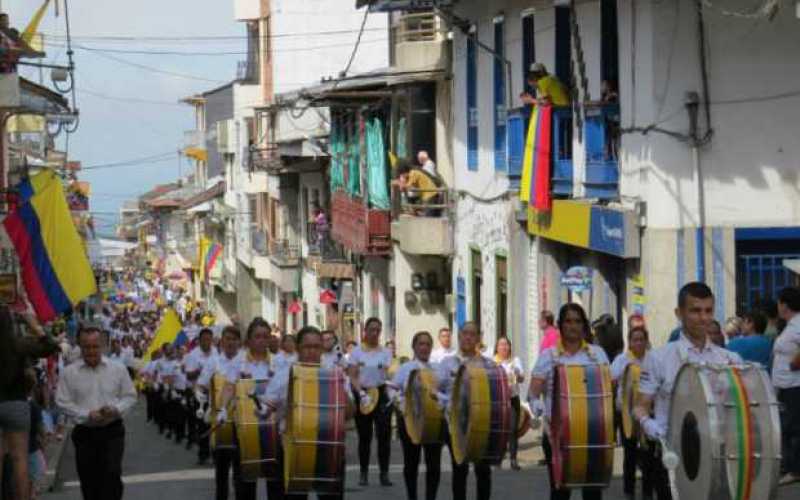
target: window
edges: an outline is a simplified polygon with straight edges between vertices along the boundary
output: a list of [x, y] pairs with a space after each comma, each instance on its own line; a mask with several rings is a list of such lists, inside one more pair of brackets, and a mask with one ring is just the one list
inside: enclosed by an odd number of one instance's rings
[[571, 40], [570, 7], [555, 7], [555, 49], [556, 54], [555, 69], [555, 74], [565, 85], [569, 86], [571, 81]]
[[478, 124], [477, 89], [477, 47], [472, 32], [467, 38], [466, 86], [467, 98], [467, 164], [468, 170], [474, 171], [478, 171], [478, 137], [479, 139]]
[[505, 256], [498, 255], [495, 259], [496, 293], [496, 312], [497, 316], [496, 323], [496, 338], [509, 337], [507, 318], [508, 314], [507, 275], [507, 260]]
[[[528, 85], [527, 80], [527, 75], [532, 64], [536, 62], [535, 37], [535, 33], [534, 10], [524, 11], [522, 17], [522, 68], [523, 88], [527, 89]], [[529, 89], [531, 92], [533, 89]]]
[[602, 33], [601, 42], [601, 79], [610, 82], [616, 90], [619, 73], [618, 34], [617, 11], [616, 0], [601, 0], [601, 27]]
[[481, 325], [482, 291], [482, 258], [481, 251], [477, 249], [471, 249], [471, 258], [472, 312], [472, 320]]
[[494, 163], [496, 171], [507, 171], [506, 152], [506, 101], [505, 96], [506, 92], [505, 75], [505, 40], [504, 19], [501, 15], [494, 19], [494, 45], [496, 54], [493, 56], [494, 62], [494, 128], [495, 142]]

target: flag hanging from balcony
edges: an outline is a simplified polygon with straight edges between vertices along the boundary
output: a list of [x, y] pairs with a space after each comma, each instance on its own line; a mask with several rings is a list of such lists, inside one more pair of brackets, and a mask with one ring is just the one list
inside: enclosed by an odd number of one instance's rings
[[44, 171], [17, 185], [19, 203], [4, 220], [3, 224], [17, 252], [21, 268], [22, 280], [29, 298], [40, 321], [48, 321], [76, 306], [79, 302], [97, 291], [95, 278], [85, 248], [72, 219], [61, 182], [52, 171]]
[[202, 281], [207, 283], [211, 272], [216, 265], [223, 250], [222, 245], [204, 237], [200, 240], [199, 251], [198, 265], [201, 281]]
[[541, 211], [550, 211], [552, 203], [550, 189], [551, 163], [552, 159], [551, 151], [552, 129], [552, 106], [534, 106], [528, 129], [523, 160], [523, 169], [521, 183], [520, 199], [529, 203], [531, 207]]

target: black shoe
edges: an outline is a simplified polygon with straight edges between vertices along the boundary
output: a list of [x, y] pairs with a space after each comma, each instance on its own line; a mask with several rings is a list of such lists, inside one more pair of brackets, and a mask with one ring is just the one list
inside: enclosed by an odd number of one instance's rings
[[380, 485], [386, 487], [393, 486], [393, 483], [389, 480], [388, 473], [381, 473], [380, 476]]
[[168, 440], [172, 439], [172, 434], [171, 432], [167, 432], [165, 436], [166, 439]]
[[511, 462], [510, 467], [511, 465], [511, 469], [517, 471], [521, 469], [517, 461], [517, 459], [512, 459]]
[[367, 486], [368, 484], [368, 472], [366, 471], [361, 471], [359, 483], [359, 486]]

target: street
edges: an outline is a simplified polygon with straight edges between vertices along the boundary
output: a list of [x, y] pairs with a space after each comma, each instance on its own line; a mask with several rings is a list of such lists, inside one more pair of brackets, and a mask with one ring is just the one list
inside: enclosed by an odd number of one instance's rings
[[[195, 466], [196, 454], [159, 436], [155, 427], [145, 423], [143, 403], [139, 403], [126, 420], [127, 431], [126, 450], [123, 465], [126, 499], [139, 500], [211, 500], [214, 496], [213, 469], [209, 466], [201, 467]], [[520, 459], [523, 470], [518, 472], [510, 471], [505, 461], [503, 469], [493, 470], [493, 497], [518, 500], [523, 492], [528, 498], [543, 498], [548, 489], [546, 469], [536, 464], [540, 456], [538, 447], [528, 440], [521, 444]], [[353, 431], [348, 449], [347, 497], [353, 499], [373, 499], [379, 496], [384, 500], [400, 500], [405, 498], [402, 476], [402, 454], [398, 439], [393, 440], [391, 475], [394, 486], [387, 488], [379, 487], [376, 466], [371, 473], [369, 487], [364, 488], [357, 486], [357, 464], [355, 436]], [[68, 442], [60, 469], [62, 484], [60, 491], [43, 495], [45, 500], [80, 500], [81, 496], [75, 468], [73, 446]], [[438, 498], [445, 500], [451, 499], [449, 453], [445, 450], [443, 454], [443, 473]], [[623, 499], [621, 481], [616, 477], [606, 495], [610, 499]], [[796, 499], [800, 493], [800, 485], [781, 489], [778, 500]], [[470, 496], [474, 490], [474, 476], [470, 475], [468, 486]], [[266, 499], [263, 484], [259, 484], [259, 498]], [[424, 492], [423, 477], [420, 477], [420, 494]]]

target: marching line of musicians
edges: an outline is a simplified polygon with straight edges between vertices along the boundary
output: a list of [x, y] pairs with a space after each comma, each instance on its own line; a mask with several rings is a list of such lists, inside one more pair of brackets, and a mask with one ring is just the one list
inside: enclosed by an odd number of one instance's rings
[[[281, 350], [274, 352], [269, 324], [257, 317], [243, 333], [231, 325], [223, 329], [218, 351], [214, 346], [211, 329], [200, 330], [198, 345], [181, 360], [167, 343], [140, 373], [146, 383], [147, 415], [168, 438], [198, 445], [198, 463], [214, 459], [217, 499], [228, 499], [231, 474], [237, 500], [255, 499], [257, 478], [267, 478], [268, 499], [305, 497], [287, 491], [284, 458], [290, 450], [281, 448], [280, 437], [286, 429], [293, 365], [312, 365], [327, 369], [340, 369], [347, 397], [347, 418], [354, 418], [358, 437], [359, 485], [368, 486], [373, 441], [377, 441], [378, 485], [389, 486], [392, 421], [395, 417], [404, 457], [403, 475], [408, 499], [418, 499], [417, 476], [423, 456], [425, 461], [425, 499], [435, 500], [439, 487], [443, 447], [449, 448], [452, 470], [452, 497], [465, 500], [470, 462], [474, 473], [478, 500], [490, 499], [492, 488], [492, 466], [500, 463], [507, 441], [511, 467], [517, 470], [517, 437], [530, 427], [543, 426], [543, 446], [550, 479], [550, 499], [570, 499], [571, 489], [581, 489], [584, 500], [600, 499], [609, 483], [617, 425], [607, 420], [616, 399], [616, 421], [632, 420], [638, 432], [624, 437], [624, 490], [629, 499], [634, 496], [637, 467], [641, 469], [643, 498], [671, 499], [676, 486], [662, 460], [669, 452], [667, 438], [673, 390], [682, 365], [746, 366], [739, 356], [714, 345], [705, 335], [714, 317], [714, 296], [703, 283], [689, 283], [680, 290], [675, 313], [683, 326], [679, 340], [651, 350], [647, 331], [643, 325], [633, 325], [628, 334], [629, 350], [610, 363], [603, 349], [593, 344], [588, 317], [581, 306], [570, 302], [560, 309], [557, 321], [560, 340], [540, 353], [530, 375], [529, 391], [521, 400], [520, 387], [526, 375], [507, 338], [498, 339], [493, 358], [481, 353], [481, 333], [478, 325], [469, 321], [459, 329], [456, 348], [447, 329], [437, 333], [438, 348], [432, 334], [420, 331], [412, 338], [413, 359], [400, 364], [390, 349], [381, 345], [382, 324], [376, 317], [366, 320], [361, 344], [346, 356], [337, 348], [335, 333], [305, 326], [295, 337], [286, 336]], [[244, 470], [247, 435], [238, 435], [233, 422], [244, 404], [251, 406], [249, 417], [260, 423], [272, 418], [277, 424], [277, 460], [253, 473]], [[476, 402], [462, 401], [484, 384], [473, 381], [458, 391], [453, 390], [463, 370], [502, 371], [501, 384], [490, 377], [487, 383], [490, 405], [485, 422], [468, 411]], [[436, 439], [414, 439], [404, 409], [427, 406], [434, 401]], [[504, 443], [499, 458], [454, 451], [464, 432], [483, 432], [487, 441], [498, 439]], [[622, 409], [622, 381], [630, 366], [638, 367], [638, 390], [634, 403]], [[344, 493], [344, 457], [331, 472], [339, 483], [333, 487], [308, 487], [322, 493], [320, 498], [342, 498]], [[407, 402], [411, 375], [424, 370], [434, 378], [422, 384], [426, 400]], [[237, 385], [248, 380], [259, 381], [248, 393], [238, 392]], [[590, 441], [598, 435], [611, 444], [611, 451]], [[587, 395], [596, 381], [597, 401]], [[752, 498], [767, 498], [771, 493], [764, 492]], [[588, 400], [576, 405], [576, 396]], [[327, 406], [319, 402], [319, 414]]]

